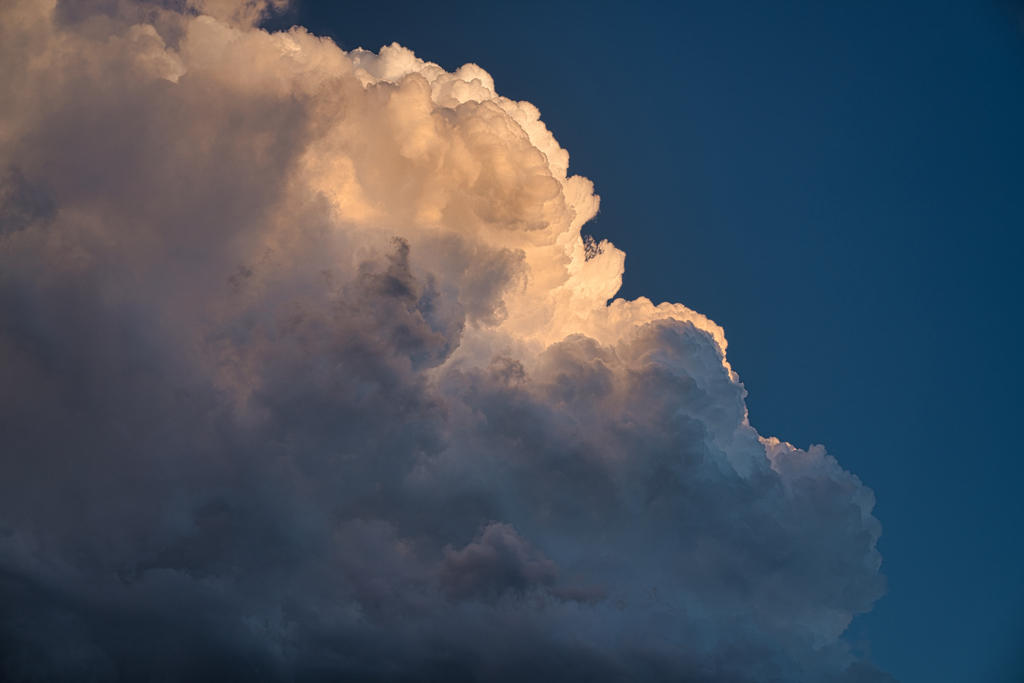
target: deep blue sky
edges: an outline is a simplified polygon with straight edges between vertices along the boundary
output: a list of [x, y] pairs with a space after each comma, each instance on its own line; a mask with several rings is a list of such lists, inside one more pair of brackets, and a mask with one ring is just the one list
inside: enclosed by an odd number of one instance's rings
[[533, 102], [571, 159], [570, 171], [590, 177], [602, 198], [602, 212], [588, 230], [628, 252], [623, 296], [680, 302], [710, 316], [727, 330], [730, 360], [748, 388], [751, 423], [760, 431], [803, 446], [820, 442], [875, 490], [889, 594], [851, 626], [847, 636], [905, 683], [1024, 680], [1024, 468], [1021, 438], [1022, 228], [1024, 224], [1024, 33], [1019, 12], [994, 0], [907, 2], [688, 2], [672, 6], [542, 2], [301, 2], [275, 25], [301, 24], [349, 49], [398, 42], [450, 70], [471, 61], [491, 72], [501, 95]]

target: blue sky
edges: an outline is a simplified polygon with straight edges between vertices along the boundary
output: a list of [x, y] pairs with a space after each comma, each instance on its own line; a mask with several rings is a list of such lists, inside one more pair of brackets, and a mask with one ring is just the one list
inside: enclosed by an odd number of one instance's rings
[[301, 3], [283, 19], [332, 37], [343, 47], [373, 49], [396, 41], [448, 69], [473, 61], [491, 72], [500, 93], [537, 104], [558, 142], [571, 153], [570, 171], [591, 178], [603, 208], [588, 230], [628, 253], [622, 296], [682, 302], [724, 325], [731, 360], [747, 387], [751, 423], [759, 430], [804, 446], [821, 442], [876, 492], [888, 594], [846, 634], [904, 682], [1015, 681], [1024, 677], [1024, 506], [1018, 490], [1024, 469], [1019, 435], [1024, 188], [1024, 31], [1020, 14], [1010, 4], [945, 0], [937, 2], [621, 4], [601, 3]]

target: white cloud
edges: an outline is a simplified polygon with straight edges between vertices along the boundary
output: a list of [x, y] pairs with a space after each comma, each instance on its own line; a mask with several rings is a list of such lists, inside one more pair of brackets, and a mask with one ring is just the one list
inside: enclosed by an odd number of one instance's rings
[[487, 72], [472, 64], [450, 74], [399, 46], [347, 53], [301, 29], [272, 35], [252, 28], [263, 5], [206, 2], [183, 14], [152, 4], [110, 3], [96, 9], [15, 0], [0, 17], [0, 195], [0, 635], [7, 679], [103, 680], [163, 673], [178, 680], [261, 675], [277, 678], [481, 679], [887, 680], [852, 654], [839, 635], [884, 592], [871, 492], [819, 447], [804, 451], [757, 434], [747, 421], [744, 388], [726, 360], [722, 328], [683, 305], [617, 300], [625, 255], [608, 242], [587, 245], [580, 230], [599, 208], [590, 181], [567, 173], [568, 159], [531, 104], [499, 97]]

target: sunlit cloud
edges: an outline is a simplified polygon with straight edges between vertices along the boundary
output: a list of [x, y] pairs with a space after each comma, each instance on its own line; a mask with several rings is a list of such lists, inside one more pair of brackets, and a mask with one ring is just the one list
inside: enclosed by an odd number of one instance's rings
[[569, 173], [569, 159], [531, 104], [500, 97], [487, 71], [470, 63], [451, 74], [398, 45], [348, 53], [300, 28], [273, 34], [253, 28], [262, 6], [224, 1], [191, 4], [182, 12], [147, 3], [61, 5], [13, 0], [0, 9], [0, 438], [0, 637], [8, 680], [262, 679], [273, 680], [890, 680], [853, 654], [840, 634], [883, 593], [873, 494], [820, 447], [802, 450], [754, 431], [720, 326], [682, 305], [614, 299], [624, 274], [624, 252], [583, 232], [600, 205], [590, 180]]

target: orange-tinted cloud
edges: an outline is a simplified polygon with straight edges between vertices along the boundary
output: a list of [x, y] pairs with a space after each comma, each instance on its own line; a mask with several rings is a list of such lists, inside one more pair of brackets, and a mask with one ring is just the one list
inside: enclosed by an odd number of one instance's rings
[[8, 679], [104, 680], [165, 674], [176, 680], [262, 675], [274, 679], [512, 679], [883, 680], [885, 675], [856, 660], [839, 636], [884, 590], [871, 492], [819, 447], [804, 451], [759, 435], [747, 421], [744, 388], [728, 362], [722, 328], [683, 305], [615, 300], [626, 258], [612, 243], [587, 241], [580, 230], [599, 208], [590, 181], [568, 173], [569, 159], [530, 104], [500, 97], [488, 73], [472, 64], [449, 74], [398, 45], [349, 53], [300, 29], [274, 35], [252, 28], [262, 5], [208, 1], [182, 13], [152, 3], [70, 7], [18, 0], [3, 6], [0, 37], [0, 238], [0, 637]]

